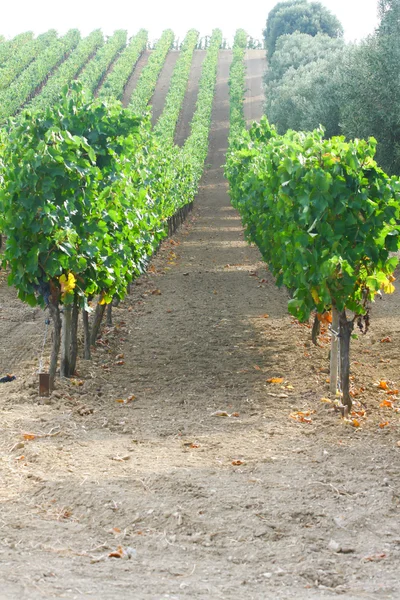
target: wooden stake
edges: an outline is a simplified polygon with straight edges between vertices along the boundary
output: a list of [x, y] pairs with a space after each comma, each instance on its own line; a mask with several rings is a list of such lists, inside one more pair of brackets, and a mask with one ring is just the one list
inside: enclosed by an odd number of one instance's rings
[[339, 358], [338, 354], [339, 346], [339, 340], [337, 335], [335, 335], [339, 333], [339, 314], [336, 307], [332, 307], [332, 331], [331, 344], [330, 367], [330, 392], [335, 398], [338, 390], [338, 374]]
[[50, 374], [46, 373], [40, 373], [39, 376], [39, 396], [42, 397], [48, 397], [50, 394]]

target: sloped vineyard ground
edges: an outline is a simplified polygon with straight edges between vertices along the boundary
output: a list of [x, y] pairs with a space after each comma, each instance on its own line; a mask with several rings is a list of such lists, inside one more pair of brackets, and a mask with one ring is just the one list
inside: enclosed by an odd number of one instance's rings
[[[400, 595], [398, 568], [400, 553], [399, 508], [400, 499], [399, 416], [389, 407], [379, 409], [379, 403], [392, 397], [373, 385], [380, 380], [388, 381], [391, 392], [399, 382], [399, 293], [374, 306], [370, 333], [353, 344], [354, 391], [368, 408], [367, 417], [359, 416], [360, 428], [343, 423], [331, 404], [320, 402], [327, 394], [327, 341], [318, 349], [310, 344], [310, 330], [288, 317], [286, 292], [276, 289], [255, 248], [246, 246], [239, 218], [230, 205], [221, 169], [226, 151], [229, 115], [228, 82], [231, 52], [220, 53], [208, 163], [193, 215], [172, 240], [166, 240], [148, 272], [114, 314], [114, 326], [105, 330], [92, 362], [80, 362], [78, 379], [59, 384], [48, 405], [40, 403], [33, 388], [43, 332], [43, 315], [17, 305], [3, 280], [0, 289], [1, 369], [17, 373], [17, 381], [0, 386], [1, 430], [0, 563], [1, 599], [83, 598], [156, 600], [163, 599], [281, 599], [362, 598], [397, 599]], [[247, 117], [258, 117], [262, 107], [257, 78], [261, 78], [263, 59], [249, 52], [246, 60], [254, 81], [254, 100], [247, 99]], [[311, 423], [299, 422], [295, 411], [312, 411]], [[108, 557], [120, 547], [126, 552], [122, 558]], [[272, 377], [283, 377], [282, 384], [266, 383]]]

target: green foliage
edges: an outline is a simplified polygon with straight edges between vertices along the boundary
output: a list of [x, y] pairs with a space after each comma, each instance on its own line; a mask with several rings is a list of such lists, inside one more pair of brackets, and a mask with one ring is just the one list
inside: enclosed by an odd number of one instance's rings
[[99, 96], [102, 98], [113, 97], [121, 101], [123, 95], [124, 89], [135, 66], [141, 54], [145, 48], [147, 43], [148, 35], [146, 30], [141, 29], [136, 36], [132, 37], [128, 45], [118, 58], [111, 71], [106, 78], [100, 89]]
[[37, 58], [39, 54], [45, 50], [50, 44], [55, 42], [57, 38], [57, 34], [55, 30], [50, 30], [46, 33], [41, 35], [36, 39], [23, 40], [19, 48], [16, 48], [15, 51], [4, 64], [3, 63], [0, 69], [0, 90], [7, 88], [33, 60]]
[[336, 55], [344, 49], [345, 45], [342, 38], [332, 38], [325, 34], [319, 33], [314, 36], [304, 33], [296, 32], [289, 35], [283, 35], [278, 38], [275, 51], [268, 64], [265, 76], [265, 82], [267, 87], [267, 91], [273, 91], [273, 84], [280, 81], [285, 75], [289, 69], [298, 69], [314, 61], [325, 59], [329, 59], [331, 54]]
[[354, 47], [341, 67], [342, 75], [342, 84], [340, 88], [341, 120], [342, 130], [345, 135], [351, 137], [365, 137], [372, 135], [378, 140], [377, 160], [388, 173], [400, 175], [400, 66], [400, 0], [381, 0], [380, 5], [381, 22], [375, 34], [358, 46]]
[[104, 43], [103, 35], [100, 30], [95, 30], [88, 36], [79, 42], [76, 48], [71, 52], [70, 56], [66, 59], [49, 79], [39, 94], [35, 96], [28, 106], [34, 110], [39, 109], [44, 109], [52, 105], [59, 98], [60, 92], [65, 85], [67, 85], [76, 77], [87, 62], [93, 55]]
[[165, 61], [166, 55], [171, 48], [174, 42], [174, 34], [172, 30], [165, 30], [150, 56], [147, 64], [141, 73], [136, 88], [131, 96], [130, 106], [136, 114], [143, 114], [146, 109], [147, 105], [151, 98], [157, 82], [158, 77]]
[[[222, 40], [222, 32], [218, 29], [214, 29], [209, 42], [207, 53], [203, 63], [202, 71], [200, 80], [195, 112], [191, 124], [191, 132], [181, 151], [181, 163], [190, 169], [189, 185], [188, 190], [188, 201], [191, 201], [197, 191], [198, 185], [204, 168], [204, 164], [208, 151], [208, 142], [212, 110], [216, 81], [219, 50]], [[187, 203], [182, 199], [180, 207]]]
[[15, 285], [22, 300], [33, 304], [45, 301], [50, 293], [60, 292], [60, 277], [72, 273], [77, 282], [77, 288], [83, 305], [86, 297], [101, 293], [107, 302], [115, 295], [122, 296], [129, 281], [141, 271], [152, 246], [156, 228], [155, 217], [152, 212], [152, 202], [138, 174], [138, 165], [144, 161], [139, 130], [140, 121], [117, 103], [105, 104], [99, 100], [93, 101], [85, 97], [79, 86], [75, 84], [72, 93], [67, 95], [66, 88], [61, 103], [41, 113], [24, 112], [18, 123], [13, 123], [7, 134], [8, 138], [3, 155], [4, 167], [4, 183], [0, 198], [0, 227], [7, 237], [4, 259], [10, 270], [9, 283]]
[[340, 134], [340, 100], [339, 93], [341, 78], [341, 68], [347, 49], [342, 39], [334, 39], [324, 34], [318, 34], [314, 37], [307, 34], [296, 33], [282, 36], [278, 40], [276, 50], [271, 59], [266, 75], [266, 94], [265, 111], [268, 118], [276, 127], [281, 135], [289, 129], [311, 130], [321, 125], [325, 128], [327, 137]]
[[343, 27], [335, 16], [319, 2], [314, 2], [308, 3], [307, 0], [289, 0], [285, 2], [279, 2], [269, 13], [265, 30], [264, 35], [268, 58], [270, 59], [275, 51], [277, 41], [280, 36], [297, 32], [308, 34], [314, 36], [320, 33], [326, 34], [333, 38], [343, 36]]
[[1, 175], [3, 183], [0, 195], [0, 228], [7, 236], [3, 262], [10, 270], [9, 283], [15, 285], [22, 300], [34, 305], [59, 297], [64, 304], [72, 301], [74, 294], [78, 294], [81, 307], [93, 296], [99, 293], [107, 303], [115, 296], [122, 297], [129, 282], [143, 271], [153, 251], [166, 232], [166, 221], [179, 208], [192, 201], [197, 189], [208, 148], [208, 139], [219, 49], [223, 34], [218, 30], [213, 33], [203, 66], [191, 135], [182, 150], [152, 133], [149, 118], [137, 118], [131, 109], [123, 109], [117, 101], [94, 100], [85, 93], [79, 83], [73, 83], [71, 93], [65, 86], [60, 102], [41, 111], [25, 111], [4, 131]]
[[50, 74], [69, 54], [77, 45], [80, 39], [80, 34], [78, 30], [70, 30], [65, 36], [59, 39], [51, 41], [46, 49], [38, 55], [37, 59], [32, 62], [8, 88], [0, 91], [0, 123], [5, 121], [9, 117], [13, 115], [26, 103], [32, 98], [37, 88], [46, 81]]
[[244, 113], [243, 106], [245, 90], [245, 72], [244, 57], [247, 44], [247, 33], [242, 29], [238, 29], [235, 34], [233, 48], [233, 57], [230, 69], [229, 83], [230, 89], [230, 138], [234, 138], [241, 134], [242, 129], [247, 125], [244, 118]]
[[155, 134], [159, 136], [165, 142], [173, 142], [175, 130], [186, 91], [192, 62], [193, 55], [197, 42], [199, 34], [196, 30], [190, 30], [187, 35], [181, 47], [180, 54], [172, 75], [168, 92], [166, 97], [163, 111], [154, 129]]
[[126, 45], [127, 32], [123, 30], [117, 30], [107, 41], [105, 45], [100, 47], [100, 48], [94, 57], [86, 66], [78, 78], [79, 81], [93, 93], [94, 93], [101, 80], [106, 73], [110, 65], [116, 57]]
[[12, 40], [8, 41], [4, 41], [0, 46], [0, 68], [4, 68], [9, 60], [14, 60], [14, 58], [24, 47], [28, 46], [32, 43], [33, 39], [33, 31], [29, 31], [16, 35]]
[[324, 140], [322, 129], [307, 133], [289, 131], [285, 136], [279, 136], [264, 116], [259, 124], [255, 124], [232, 146], [228, 155], [226, 170], [233, 204], [239, 210], [246, 228], [247, 238], [258, 246], [271, 271], [277, 278], [277, 284], [286, 286], [294, 292], [289, 304], [289, 311], [301, 320], [306, 320], [314, 308], [321, 312], [335, 305], [340, 312], [346, 307], [358, 314], [365, 314], [366, 304], [381, 288], [391, 292], [391, 276], [398, 262], [398, 258], [390, 258], [390, 252], [396, 251], [399, 245], [400, 183], [396, 178], [390, 179], [377, 165], [374, 159], [376, 140], [346, 142], [342, 136]]

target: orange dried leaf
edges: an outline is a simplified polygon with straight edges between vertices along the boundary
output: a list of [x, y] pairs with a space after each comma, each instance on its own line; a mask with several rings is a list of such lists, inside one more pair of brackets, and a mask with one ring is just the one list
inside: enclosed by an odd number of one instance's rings
[[254, 369], [259, 371], [260, 369], [261, 371], [261, 367], [257, 365], [253, 365], [253, 367]]
[[382, 429], [388, 426], [390, 423], [388, 420], [387, 422], [383, 422], [379, 424], [379, 427]]
[[267, 379], [267, 383], [275, 384], [279, 384], [283, 383], [284, 379], [283, 378], [275, 377], [273, 378]]
[[112, 528], [112, 531], [115, 533], [121, 533], [121, 529], [117, 527], [113, 527], [115, 528]]
[[399, 394], [399, 390], [395, 389], [396, 390], [390, 390], [386, 391], [386, 394], [389, 395], [397, 395]]
[[239, 466], [243, 464], [243, 461], [241, 460], [234, 460], [233, 462], [232, 460], [232, 465], [235, 466]]
[[161, 295], [161, 290], [157, 289], [154, 290], [150, 293], [153, 295]]
[[238, 412], [235, 412], [231, 414], [231, 417], [238, 417], [240, 416]]
[[26, 433], [24, 434], [23, 435], [23, 439], [28, 441], [29, 440], [33, 440], [37, 437], [36, 436], [35, 434]]
[[360, 423], [357, 419], [353, 419], [352, 422], [353, 427], [360, 427]]
[[262, 318], [266, 319], [270, 317], [269, 316], [268, 314], [264, 314], [263, 316], [262, 314]]
[[384, 380], [380, 380], [378, 387], [381, 389], [385, 390], [388, 389], [388, 385], [386, 381]]
[[393, 402], [389, 400], [384, 400], [379, 404], [380, 408], [384, 408], [385, 407], [389, 408], [393, 408]]
[[116, 367], [117, 366], [120, 366], [125, 364], [125, 361], [123, 360], [119, 360], [115, 362]]
[[388, 336], [384, 338], [379, 342], [382, 343], [391, 343], [392, 341], [391, 337], [389, 336]]
[[371, 562], [376, 561], [382, 560], [382, 559], [386, 558], [386, 554], [384, 553], [379, 553], [381, 554], [377, 554], [369, 556], [364, 557], [363, 560]]

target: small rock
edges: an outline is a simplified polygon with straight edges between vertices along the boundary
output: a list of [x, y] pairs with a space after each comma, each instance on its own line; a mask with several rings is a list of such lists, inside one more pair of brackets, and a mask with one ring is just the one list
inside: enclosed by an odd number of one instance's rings
[[341, 547], [339, 543], [332, 539], [331, 539], [329, 543], [328, 548], [333, 551], [338, 553], [339, 552], [340, 552]]

